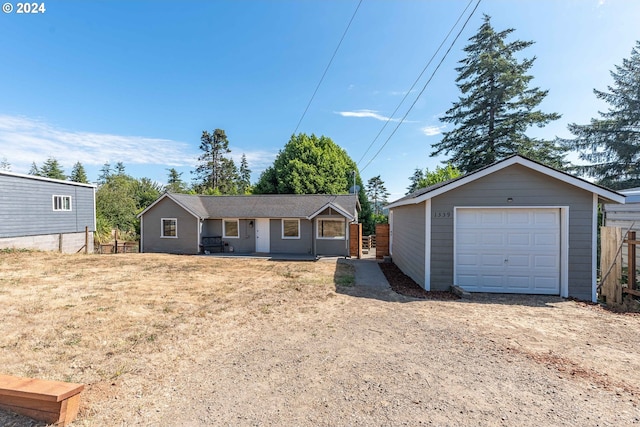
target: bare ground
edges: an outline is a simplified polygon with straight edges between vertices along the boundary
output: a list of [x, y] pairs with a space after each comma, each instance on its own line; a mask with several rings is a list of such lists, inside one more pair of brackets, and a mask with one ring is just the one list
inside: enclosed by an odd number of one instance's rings
[[[91, 256], [32, 253], [6, 253], [0, 255], [0, 370], [6, 374], [85, 383], [80, 413], [73, 426], [202, 425], [315, 425], [560, 426], [640, 426], [640, 316], [614, 314], [597, 306], [553, 297], [478, 295], [471, 300], [422, 300], [391, 292], [372, 292], [354, 283], [350, 265], [333, 262], [285, 262], [144, 254]], [[21, 427], [41, 424], [0, 411], [0, 424]]]

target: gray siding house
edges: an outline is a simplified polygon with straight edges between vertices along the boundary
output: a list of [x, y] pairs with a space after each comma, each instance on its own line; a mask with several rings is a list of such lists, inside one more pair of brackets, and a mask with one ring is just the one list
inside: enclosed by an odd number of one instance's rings
[[359, 204], [355, 195], [258, 195], [236, 196], [209, 196], [166, 193], [138, 215], [141, 221], [141, 251], [183, 254], [194, 254], [206, 252], [211, 241], [221, 241], [223, 245], [219, 251], [247, 254], [253, 253], [327, 255], [347, 256], [349, 252], [349, 241], [348, 224], [358, 220]]
[[85, 227], [88, 227], [88, 252], [93, 252], [93, 234], [96, 228], [95, 203], [95, 186], [93, 185], [0, 171], [0, 248], [12, 248], [46, 250], [53, 250], [74, 253], [84, 248], [85, 242]]
[[427, 290], [447, 290], [453, 284], [471, 292], [511, 293], [556, 295], [596, 301], [597, 208], [600, 202], [625, 203], [623, 195], [516, 155], [462, 177], [419, 190], [390, 204], [390, 250], [393, 262], [406, 274]]

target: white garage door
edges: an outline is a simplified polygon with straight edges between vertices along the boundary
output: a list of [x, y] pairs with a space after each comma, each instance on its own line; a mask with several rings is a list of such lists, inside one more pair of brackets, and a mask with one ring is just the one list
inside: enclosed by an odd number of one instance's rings
[[457, 285], [471, 292], [498, 292], [502, 293], [559, 294], [560, 286], [560, 209], [536, 208], [458, 208], [456, 212], [456, 224], [455, 237], [456, 241], [455, 280]]

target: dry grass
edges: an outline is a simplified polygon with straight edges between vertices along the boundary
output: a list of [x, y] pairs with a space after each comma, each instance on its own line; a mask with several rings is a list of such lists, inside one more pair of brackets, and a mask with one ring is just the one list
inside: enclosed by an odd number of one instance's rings
[[151, 254], [97, 255], [70, 255], [34, 252], [5, 252], [0, 254], [0, 319], [0, 367], [7, 374], [89, 384], [81, 411], [90, 411], [91, 403], [99, 401], [102, 395], [118, 384], [118, 379], [125, 375], [152, 377], [161, 377], [179, 361], [196, 353], [197, 349], [224, 339], [224, 333], [233, 327], [261, 317], [290, 315], [310, 309], [319, 301], [334, 295], [337, 286], [354, 282], [352, 266], [327, 262], [290, 262]]

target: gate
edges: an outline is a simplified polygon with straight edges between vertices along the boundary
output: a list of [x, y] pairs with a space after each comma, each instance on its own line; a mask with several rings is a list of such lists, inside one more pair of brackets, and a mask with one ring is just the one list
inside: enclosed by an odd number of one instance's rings
[[389, 231], [390, 229], [389, 224], [376, 224], [376, 259], [383, 259], [384, 256], [390, 255], [389, 250]]

